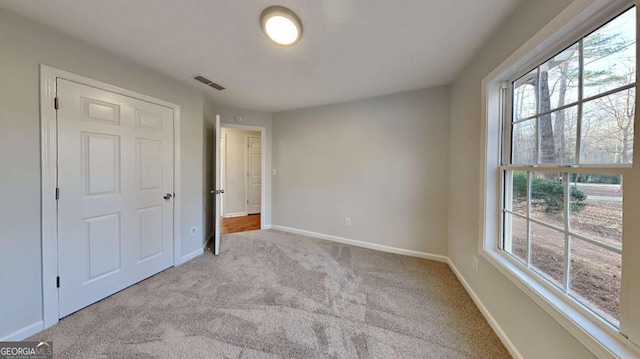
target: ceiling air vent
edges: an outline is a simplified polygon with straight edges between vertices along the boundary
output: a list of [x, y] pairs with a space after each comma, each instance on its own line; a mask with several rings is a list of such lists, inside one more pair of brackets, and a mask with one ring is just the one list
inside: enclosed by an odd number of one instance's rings
[[225, 89], [224, 87], [216, 83], [215, 83], [208, 79], [202, 76], [199, 75], [194, 77], [194, 79], [198, 81], [216, 89], [220, 91]]
[[226, 89], [220, 85], [216, 83], [212, 83], [210, 84], [209, 85], [209, 86], [214, 88], [220, 91]]

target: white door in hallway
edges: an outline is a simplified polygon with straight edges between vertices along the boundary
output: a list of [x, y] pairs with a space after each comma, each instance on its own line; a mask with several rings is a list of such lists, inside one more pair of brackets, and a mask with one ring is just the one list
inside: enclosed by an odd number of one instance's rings
[[247, 166], [246, 197], [247, 197], [246, 204], [247, 204], [246, 209], [247, 214], [256, 214], [261, 212], [261, 189], [262, 175], [261, 171], [262, 167], [262, 146], [260, 137], [251, 136], [247, 136], [247, 151], [246, 162]]
[[173, 109], [57, 78], [58, 118], [58, 185], [60, 192], [58, 203], [59, 317], [63, 317], [157, 273], [173, 265], [174, 125]]
[[221, 196], [225, 190], [221, 188], [222, 184], [222, 165], [221, 144], [222, 138], [220, 116], [216, 114], [214, 133], [214, 158], [215, 162], [214, 167], [214, 189], [211, 194], [214, 195], [214, 204], [215, 210], [213, 211], [214, 219], [214, 255], [220, 255], [221, 215], [222, 217]]

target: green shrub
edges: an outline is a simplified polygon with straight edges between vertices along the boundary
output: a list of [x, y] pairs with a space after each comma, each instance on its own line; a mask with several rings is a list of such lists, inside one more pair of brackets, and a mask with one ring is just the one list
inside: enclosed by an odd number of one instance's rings
[[611, 184], [621, 184], [621, 175], [615, 174], [580, 174], [574, 173], [570, 175], [570, 182], [575, 183], [575, 182], [582, 183], [588, 183]]
[[[542, 178], [533, 177], [531, 182], [531, 192], [532, 206], [541, 206], [545, 212], [557, 212], [563, 210], [563, 185], [561, 181], [553, 181]], [[527, 195], [527, 177], [525, 172], [513, 172], [513, 195], [516, 199], [525, 200]], [[581, 191], [574, 186], [570, 186], [571, 201], [570, 206], [571, 211], [577, 212], [583, 209], [586, 205], [585, 201], [587, 196]]]

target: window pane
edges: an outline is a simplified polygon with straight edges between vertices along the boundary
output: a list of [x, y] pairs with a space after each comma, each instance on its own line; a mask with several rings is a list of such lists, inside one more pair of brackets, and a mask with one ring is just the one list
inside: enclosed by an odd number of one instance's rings
[[540, 128], [540, 163], [551, 164], [571, 164], [575, 163], [575, 159], [577, 132], [577, 106], [573, 106], [568, 108], [540, 116], [539, 124]]
[[562, 174], [557, 172], [531, 172], [531, 217], [560, 228], [564, 230], [564, 218], [563, 214], [564, 202], [564, 190], [562, 182]]
[[583, 39], [584, 57], [584, 93], [582, 97], [586, 98], [635, 82], [636, 64], [636, 11], [634, 7]]
[[511, 204], [509, 209], [516, 213], [526, 216], [527, 214], [527, 209], [528, 205], [527, 200], [527, 173], [524, 171], [512, 171], [512, 185], [511, 200]]
[[534, 70], [515, 81], [513, 85], [513, 121], [516, 121], [533, 116], [537, 113], [537, 97], [536, 93], [537, 89], [537, 69]]
[[619, 314], [622, 256], [618, 254], [594, 245], [576, 238], [572, 238], [570, 255], [571, 265], [571, 274], [569, 294], [593, 310], [614, 325], [619, 326]]
[[622, 242], [623, 203], [622, 190], [622, 176], [609, 174], [572, 174], [570, 185], [571, 203], [570, 224], [571, 232], [580, 234], [588, 238], [621, 248]]
[[527, 252], [527, 220], [507, 213], [505, 215], [505, 250], [512, 254], [526, 264]]
[[537, 272], [557, 286], [563, 288], [562, 284], [564, 275], [564, 247], [565, 243], [564, 234], [560, 232], [538, 224], [531, 222], [531, 264]]
[[536, 155], [537, 150], [536, 137], [536, 119], [532, 119], [522, 122], [513, 124], [512, 133], [512, 164], [537, 164]]
[[583, 107], [583, 111], [581, 131], [582, 141], [581, 157], [580, 162], [587, 164], [610, 164], [619, 163], [628, 164], [633, 162], [633, 148], [635, 105], [635, 87], [627, 90], [614, 93], [585, 103]]
[[[541, 113], [546, 106], [550, 110], [578, 101], [579, 77], [579, 44], [576, 43], [552, 58], [540, 66], [541, 76]], [[547, 100], [548, 105], [544, 104]]]

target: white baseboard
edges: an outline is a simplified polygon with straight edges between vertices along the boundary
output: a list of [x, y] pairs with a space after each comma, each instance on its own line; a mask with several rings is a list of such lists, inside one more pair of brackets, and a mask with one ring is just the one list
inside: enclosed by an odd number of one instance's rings
[[262, 225], [261, 228], [263, 230], [265, 230], [272, 229], [272, 225], [270, 224], [264, 224], [266, 225]]
[[453, 263], [450, 259], [446, 261], [458, 279], [461, 283], [492, 328], [513, 358], [518, 359], [523, 359], [523, 357], [516, 347], [485, 306]]
[[415, 257], [447, 263], [448, 259], [446, 256], [438, 255], [429, 253], [410, 250], [400, 248], [377, 244], [345, 238], [329, 235], [303, 230], [275, 225], [271, 225], [271, 229], [312, 237], [320, 239], [332, 241], [356, 246], [380, 251], [397, 254]]
[[180, 265], [204, 253], [204, 248], [200, 248], [188, 254], [181, 257], [179, 262], [178, 265]]
[[221, 217], [225, 218], [229, 218], [238, 217], [247, 216], [247, 213], [245, 212], [238, 212], [236, 213], [232, 213], [226, 214]]
[[5, 336], [0, 338], [0, 342], [11, 341], [21, 341], [43, 330], [44, 328], [44, 324], [42, 320], [37, 322], [29, 325], [16, 331]]

